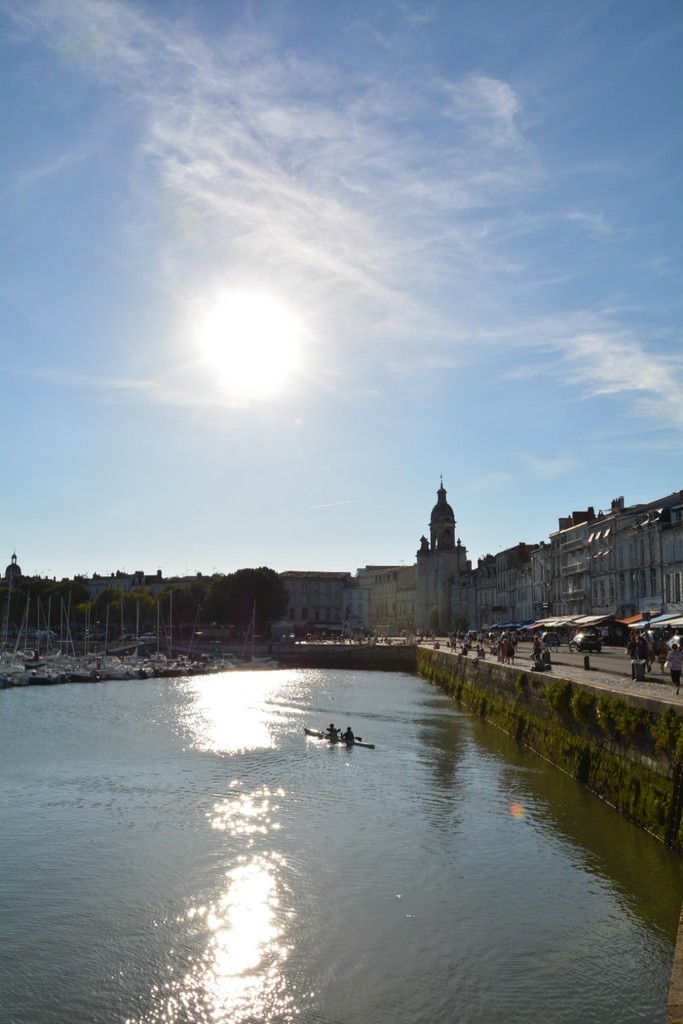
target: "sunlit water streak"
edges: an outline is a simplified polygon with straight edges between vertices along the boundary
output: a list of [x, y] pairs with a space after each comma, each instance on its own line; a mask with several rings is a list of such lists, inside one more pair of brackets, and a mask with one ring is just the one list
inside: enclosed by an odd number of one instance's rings
[[[680, 861], [559, 772], [457, 707], [418, 678], [392, 674], [285, 671], [26, 689], [0, 692], [1, 847], [0, 898], [0, 1019], [3, 1024], [216, 1024], [328, 1024], [352, 1018], [367, 1024], [428, 1023], [584, 1024], [662, 1021], [683, 881]], [[376, 743], [376, 750], [335, 748], [303, 736], [303, 725], [324, 726], [331, 719]]]

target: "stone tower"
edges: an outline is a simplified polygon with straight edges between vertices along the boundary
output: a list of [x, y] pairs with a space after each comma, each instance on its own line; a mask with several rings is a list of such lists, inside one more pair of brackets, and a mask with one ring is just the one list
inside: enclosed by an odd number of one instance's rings
[[437, 503], [432, 509], [429, 526], [430, 540], [423, 536], [417, 558], [416, 628], [419, 633], [433, 632], [444, 636], [453, 627], [452, 593], [453, 587], [459, 593], [460, 574], [469, 569], [466, 550], [456, 539], [456, 522], [453, 510], [448, 501], [442, 478], [437, 493]]
[[447, 493], [443, 485], [443, 479], [437, 492], [437, 503], [432, 510], [430, 520], [430, 551], [443, 551], [452, 549], [455, 545], [455, 532], [456, 522], [453, 510], [446, 500]]

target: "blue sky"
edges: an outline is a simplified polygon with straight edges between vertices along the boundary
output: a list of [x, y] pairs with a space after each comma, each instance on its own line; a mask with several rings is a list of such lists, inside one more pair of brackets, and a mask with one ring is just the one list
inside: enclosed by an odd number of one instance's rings
[[366, 564], [412, 564], [442, 477], [471, 559], [518, 543], [543, 540], [573, 509], [648, 501], [683, 488], [683, 348], [681, 336], [681, 126], [683, 8], [677, 0], [599, 2], [313, 2], [0, 0], [0, 74], [2, 78], [2, 443], [0, 529], [7, 563], [15, 549], [23, 572], [61, 577], [115, 571], [230, 572], [242, 567], [350, 571]]

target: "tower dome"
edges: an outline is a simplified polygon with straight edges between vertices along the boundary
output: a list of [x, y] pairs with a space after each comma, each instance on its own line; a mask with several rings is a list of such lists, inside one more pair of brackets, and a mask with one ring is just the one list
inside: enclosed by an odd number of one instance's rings
[[7, 567], [5, 571], [5, 581], [20, 580], [22, 575], [21, 569], [17, 563], [17, 558], [16, 553], [13, 553], [11, 562]]
[[452, 508], [446, 499], [447, 492], [443, 486], [443, 479], [437, 492], [437, 504], [433, 507], [430, 520], [431, 550], [442, 550], [453, 548], [455, 544], [455, 531], [456, 523], [454, 513]]
[[447, 519], [453, 522], [455, 522], [453, 509], [447, 501], [446, 496], [447, 493], [442, 483], [437, 493], [438, 500], [436, 505], [432, 508], [430, 522], [437, 520], [443, 520]]

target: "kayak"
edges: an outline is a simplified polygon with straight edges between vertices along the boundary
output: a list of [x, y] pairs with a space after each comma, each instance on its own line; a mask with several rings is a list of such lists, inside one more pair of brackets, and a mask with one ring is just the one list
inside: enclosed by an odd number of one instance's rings
[[327, 740], [332, 745], [338, 745], [347, 747], [354, 746], [358, 746], [370, 749], [375, 749], [375, 745], [370, 743], [363, 742], [362, 740], [357, 738], [352, 741], [348, 741], [344, 740], [340, 737], [332, 738], [322, 731], [304, 728], [305, 734], [316, 738]]

